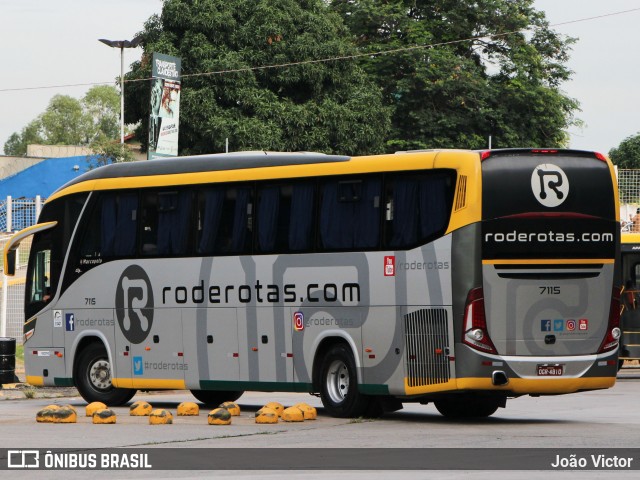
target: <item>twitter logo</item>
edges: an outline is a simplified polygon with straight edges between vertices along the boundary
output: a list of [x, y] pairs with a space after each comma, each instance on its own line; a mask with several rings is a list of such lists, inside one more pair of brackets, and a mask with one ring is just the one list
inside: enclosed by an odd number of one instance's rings
[[134, 375], [143, 375], [144, 371], [143, 360], [141, 356], [134, 356], [133, 359], [133, 371]]

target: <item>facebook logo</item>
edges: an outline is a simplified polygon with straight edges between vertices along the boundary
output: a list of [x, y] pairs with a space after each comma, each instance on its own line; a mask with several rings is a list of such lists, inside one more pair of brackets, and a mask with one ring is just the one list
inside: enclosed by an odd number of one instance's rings
[[549, 319], [543, 319], [545, 320], [541, 320], [541, 331], [546, 332], [550, 332], [551, 330], [551, 320]]
[[134, 356], [133, 359], [133, 374], [136, 375], [143, 375], [144, 371], [143, 362], [143, 360], [141, 356]]
[[73, 313], [69, 313], [65, 314], [65, 325], [66, 331], [74, 331], [75, 329], [75, 317]]

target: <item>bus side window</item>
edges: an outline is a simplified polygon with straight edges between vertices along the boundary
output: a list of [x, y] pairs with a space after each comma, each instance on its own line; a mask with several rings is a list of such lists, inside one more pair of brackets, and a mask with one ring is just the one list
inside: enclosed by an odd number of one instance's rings
[[158, 194], [154, 191], [146, 191], [142, 196], [140, 237], [141, 235], [141, 251], [142, 255], [154, 255], [158, 253]]
[[257, 240], [256, 245], [258, 253], [271, 253], [277, 250], [282, 251], [282, 243], [280, 230], [280, 219], [288, 214], [286, 211], [290, 201], [290, 194], [288, 203], [285, 198], [282, 198], [280, 186], [265, 186], [259, 188], [257, 192], [256, 227]]
[[135, 253], [136, 240], [138, 200], [137, 193], [128, 193], [124, 192], [119, 194], [108, 192], [99, 196], [88, 220], [84, 225], [84, 230], [80, 247], [81, 257], [86, 258], [130, 256]]
[[198, 209], [199, 237], [197, 243], [197, 249], [200, 254], [218, 255], [223, 254], [239, 254], [250, 253], [253, 209], [252, 196], [252, 188], [248, 186], [231, 186], [227, 187], [213, 186], [202, 191], [199, 196]]
[[158, 195], [157, 230], [158, 234], [157, 239], [157, 253], [161, 255], [182, 255], [187, 254], [190, 229], [191, 209], [191, 194], [187, 191], [182, 191], [178, 192], [160, 192]]
[[328, 180], [322, 187], [322, 194], [320, 216], [320, 228], [321, 246], [326, 250], [363, 249], [374, 249], [380, 245], [380, 215], [381, 179], [377, 176], [370, 176], [351, 180]]
[[33, 271], [31, 276], [32, 280], [30, 291], [30, 302], [50, 301], [51, 295], [49, 280], [51, 275], [50, 272], [50, 262], [51, 250], [43, 250], [38, 252], [34, 255], [35, 260], [33, 264]]
[[315, 207], [316, 187], [315, 182], [298, 182], [293, 185], [291, 197], [290, 213], [288, 235], [288, 242], [289, 250], [293, 252], [299, 252], [310, 251], [314, 249], [315, 228], [316, 222]]
[[444, 174], [416, 175], [388, 175], [387, 182], [385, 244], [390, 248], [400, 249], [413, 247], [431, 239], [436, 235], [444, 232], [448, 223], [449, 217], [450, 177]]

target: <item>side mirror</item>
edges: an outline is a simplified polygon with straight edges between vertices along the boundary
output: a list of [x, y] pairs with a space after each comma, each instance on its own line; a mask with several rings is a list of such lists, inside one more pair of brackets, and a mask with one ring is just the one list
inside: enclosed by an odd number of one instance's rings
[[12, 249], [6, 253], [5, 263], [4, 267], [5, 275], [10, 276], [15, 276], [16, 260], [16, 250]]

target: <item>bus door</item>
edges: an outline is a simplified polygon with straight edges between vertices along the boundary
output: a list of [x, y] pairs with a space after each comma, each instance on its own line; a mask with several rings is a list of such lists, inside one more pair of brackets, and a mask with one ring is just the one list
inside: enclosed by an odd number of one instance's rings
[[640, 240], [640, 235], [632, 234], [628, 237], [634, 236], [639, 238], [635, 239], [626, 239], [627, 235], [622, 235], [621, 252], [621, 267], [622, 281], [624, 288], [622, 295], [622, 300], [623, 308], [621, 318], [621, 328], [622, 332], [620, 354], [620, 359], [640, 359]]

